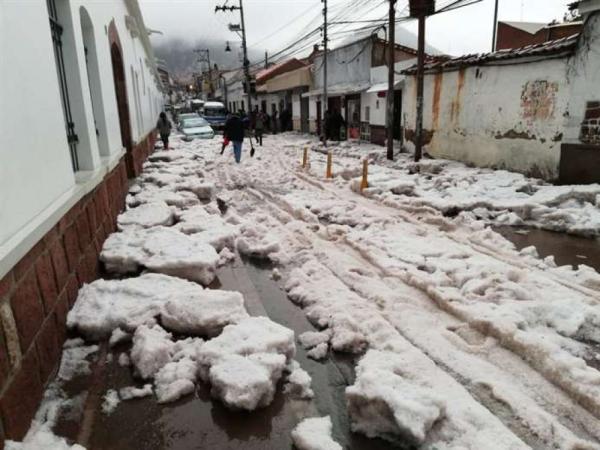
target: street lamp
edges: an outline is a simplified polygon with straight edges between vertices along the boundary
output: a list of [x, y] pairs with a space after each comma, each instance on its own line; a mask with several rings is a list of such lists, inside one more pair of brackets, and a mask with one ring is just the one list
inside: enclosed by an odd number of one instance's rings
[[[249, 62], [247, 54], [246, 28], [245, 23], [245, 19], [243, 9], [243, 0], [239, 0], [239, 6], [228, 6], [224, 5], [215, 7], [215, 13], [219, 11], [227, 11], [231, 12], [239, 10], [240, 14], [241, 24], [229, 24], [229, 30], [237, 33], [242, 38], [243, 60], [243, 67], [244, 71], [247, 96], [248, 109], [248, 113], [252, 112], [251, 86]], [[229, 43], [227, 43], [227, 47], [230, 52]]]

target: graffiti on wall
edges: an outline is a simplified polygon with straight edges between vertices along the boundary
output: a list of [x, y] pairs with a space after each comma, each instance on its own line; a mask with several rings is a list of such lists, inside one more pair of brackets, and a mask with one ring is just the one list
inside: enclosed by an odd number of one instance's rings
[[521, 95], [521, 103], [522, 117], [528, 121], [545, 120], [552, 118], [554, 114], [556, 95], [558, 91], [558, 83], [545, 80], [537, 80], [533, 81], [528, 81], [524, 86]]

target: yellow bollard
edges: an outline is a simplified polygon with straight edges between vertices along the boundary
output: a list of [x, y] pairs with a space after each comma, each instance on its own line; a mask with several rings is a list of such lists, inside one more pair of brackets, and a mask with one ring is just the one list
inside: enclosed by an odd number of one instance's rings
[[360, 189], [361, 193], [365, 188], [368, 188], [368, 160], [366, 159], [364, 160], [363, 161], [363, 171]]
[[332, 153], [330, 149], [327, 154], [327, 163], [326, 174], [326, 178], [331, 178], [333, 177], [332, 170]]
[[302, 168], [305, 169], [308, 167], [308, 147], [304, 147], [303, 156]]

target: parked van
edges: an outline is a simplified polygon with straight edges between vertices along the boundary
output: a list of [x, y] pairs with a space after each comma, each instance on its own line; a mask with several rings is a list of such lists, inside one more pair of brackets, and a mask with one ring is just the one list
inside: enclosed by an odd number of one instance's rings
[[202, 117], [211, 125], [213, 129], [223, 129], [226, 119], [227, 111], [223, 103], [219, 102], [209, 102], [204, 102], [204, 105]]

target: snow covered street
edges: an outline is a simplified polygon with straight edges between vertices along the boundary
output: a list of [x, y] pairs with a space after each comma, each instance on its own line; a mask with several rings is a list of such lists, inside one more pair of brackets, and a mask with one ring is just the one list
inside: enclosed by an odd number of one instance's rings
[[[405, 154], [388, 163], [381, 147], [343, 143], [333, 147], [333, 178], [326, 180], [326, 154], [313, 138], [294, 134], [268, 136], [250, 159], [247, 139], [241, 164], [236, 165], [230, 148], [221, 157], [219, 140], [173, 141], [173, 149], [153, 153], [127, 197], [128, 210], [119, 217], [119, 230], [107, 239], [100, 255], [107, 276], [83, 287], [67, 321], [73, 336], [64, 350], [61, 369], [24, 444], [10, 443], [8, 449], [67, 448], [129, 448], [135, 440], [141, 448], [291, 448], [292, 442], [300, 449], [426, 448], [445, 449], [600, 449], [600, 276], [592, 266], [558, 266], [552, 256], [540, 257], [534, 247], [518, 249], [490, 226], [504, 225], [547, 230], [586, 237], [597, 253], [600, 233], [600, 186], [553, 186], [509, 172], [475, 169], [450, 161], [426, 160], [414, 165]], [[363, 159], [369, 161], [369, 186], [360, 192]], [[301, 168], [303, 149], [309, 148], [309, 167]]]

